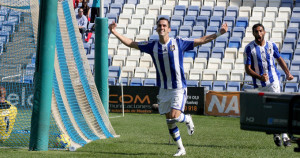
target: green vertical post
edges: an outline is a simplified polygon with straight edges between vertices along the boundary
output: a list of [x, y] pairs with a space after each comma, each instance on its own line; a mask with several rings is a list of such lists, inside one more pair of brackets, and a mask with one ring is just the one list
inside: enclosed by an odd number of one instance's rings
[[55, 43], [56, 39], [57, 7], [57, 1], [53, 0], [40, 0], [39, 21], [38, 31], [37, 50], [37, 56], [35, 72], [34, 77], [34, 94], [32, 115], [31, 122], [30, 142], [29, 146], [29, 150], [40, 151], [47, 151], [48, 149], [49, 134], [50, 120], [51, 109], [52, 91], [52, 86], [54, 67]]
[[101, 18], [97, 17], [95, 21], [95, 72], [95, 82], [106, 113], [108, 115], [109, 115], [108, 106], [108, 100], [109, 96], [108, 87], [108, 19], [106, 18]]

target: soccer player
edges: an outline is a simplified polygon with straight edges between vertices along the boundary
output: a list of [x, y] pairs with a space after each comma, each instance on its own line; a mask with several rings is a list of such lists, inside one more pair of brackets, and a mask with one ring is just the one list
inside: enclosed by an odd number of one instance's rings
[[15, 121], [15, 120], [17, 113], [17, 108], [9, 103], [9, 102], [5, 100], [6, 95], [6, 91], [4, 87], [0, 87], [0, 142], [3, 142], [8, 139], [13, 128]]
[[[277, 47], [275, 43], [264, 39], [265, 34], [265, 30], [263, 24], [256, 24], [252, 27], [253, 35], [255, 38], [255, 40], [251, 42], [245, 47], [244, 54], [244, 59], [245, 69], [246, 73], [252, 76], [254, 88], [258, 89], [260, 91], [280, 93], [280, 74], [276, 68], [275, 64], [274, 59], [275, 58], [282, 69], [285, 72], [287, 80], [293, 80], [293, 75], [289, 71], [284, 61], [280, 55]], [[284, 147], [285, 146], [291, 146], [290, 140], [287, 134], [283, 132], [282, 137]], [[274, 134], [274, 141], [277, 146], [281, 146], [282, 142], [279, 134]]]
[[169, 33], [171, 30], [170, 25], [170, 21], [165, 18], [160, 18], [157, 22], [157, 28], [156, 30], [159, 36], [159, 40], [155, 41], [134, 42], [134, 41], [118, 33], [115, 28], [118, 25], [114, 22], [108, 26], [112, 34], [114, 34], [122, 43], [131, 48], [137, 49], [149, 54], [151, 56], [157, 71], [156, 76], [157, 84], [160, 88], [158, 98], [159, 109], [159, 113], [166, 116], [167, 125], [169, 130], [170, 134], [178, 146], [178, 152], [173, 156], [181, 156], [186, 154], [186, 152], [181, 139], [178, 127], [176, 126], [176, 122], [182, 123], [186, 123], [188, 130], [188, 134], [191, 135], [194, 133], [194, 125], [191, 116], [183, 114], [187, 97], [187, 87], [185, 78], [184, 73], [183, 64], [183, 60], [184, 52], [188, 50], [192, 50], [193, 48], [211, 41], [215, 39], [219, 36], [227, 32], [228, 27], [226, 23], [222, 25], [222, 26], [218, 33], [209, 35], [196, 39], [183, 39], [179, 37], [174, 39], [169, 37]]

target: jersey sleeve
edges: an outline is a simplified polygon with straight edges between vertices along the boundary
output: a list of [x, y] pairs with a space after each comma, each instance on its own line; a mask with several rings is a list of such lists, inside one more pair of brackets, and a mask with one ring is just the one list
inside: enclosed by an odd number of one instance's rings
[[272, 43], [273, 47], [274, 54], [273, 52], [273, 54], [274, 58], [279, 58], [280, 56], [280, 52], [279, 54], [278, 48], [275, 43]]
[[251, 65], [251, 49], [249, 45], [247, 48], [247, 45], [244, 51], [244, 64], [249, 65]]
[[138, 46], [141, 52], [144, 52], [150, 54], [153, 52], [153, 48], [154, 42], [153, 42], [141, 41], [143, 42], [138, 42]]
[[179, 38], [178, 40], [180, 45], [180, 47], [182, 50], [182, 52], [189, 50], [193, 50], [194, 48], [194, 40], [192, 39], [183, 39]]

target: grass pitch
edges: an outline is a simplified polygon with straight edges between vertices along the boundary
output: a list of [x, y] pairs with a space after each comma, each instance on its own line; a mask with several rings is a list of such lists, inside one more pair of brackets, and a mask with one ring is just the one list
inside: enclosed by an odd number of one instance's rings
[[[0, 149], [0, 157], [44, 157], [42, 158], [51, 157], [79, 157], [77, 158], [94, 157], [100, 158], [107, 157], [117, 157], [171, 157], [177, 151], [177, 147], [173, 141], [171, 145], [169, 145], [169, 135], [164, 116], [161, 116], [157, 114], [125, 114], [125, 117], [112, 118], [111, 122], [117, 134], [119, 134], [120, 138], [107, 139], [94, 141], [77, 150], [76, 152], [64, 151], [27, 151], [27, 149]], [[193, 136], [189, 136], [185, 125], [177, 123], [188, 155], [183, 157], [191, 157], [218, 158], [225, 157], [240, 158], [251, 157], [255, 158], [260, 157], [267, 158], [300, 157], [300, 153], [293, 152], [293, 148], [297, 145], [292, 143], [292, 146], [287, 148], [274, 146], [272, 135], [267, 135], [262, 132], [256, 132], [240, 130], [239, 118], [217, 117], [193, 115], [193, 118], [195, 126], [195, 132]], [[110, 114], [110, 116], [115, 116], [120, 114]]]

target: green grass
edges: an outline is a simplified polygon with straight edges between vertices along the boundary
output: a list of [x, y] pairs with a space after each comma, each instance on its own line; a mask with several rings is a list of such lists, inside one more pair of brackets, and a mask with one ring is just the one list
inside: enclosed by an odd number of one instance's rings
[[[112, 117], [111, 122], [115, 130], [120, 136], [120, 138], [106, 139], [92, 142], [79, 149], [75, 152], [63, 151], [27, 151], [27, 149], [0, 149], [0, 157], [7, 157], [11, 158], [16, 157], [56, 157], [76, 157], [80, 158], [91, 157], [96, 157], [100, 158], [107, 157], [165, 157], [171, 157], [175, 153], [177, 149], [176, 145], [168, 145], [169, 137], [167, 128], [164, 117], [157, 114], [125, 114], [125, 117], [113, 118]], [[300, 153], [293, 152], [293, 148], [297, 146], [294, 144], [290, 147], [286, 148], [282, 147], [276, 147], [273, 142], [272, 135], [267, 135], [262, 132], [253, 132], [240, 130], [239, 122], [239, 118], [216, 117], [192, 115], [195, 124], [196, 130], [193, 136], [188, 136], [185, 124], [178, 124], [187, 153], [186, 157], [194, 157], [213, 158], [230, 157], [234, 158], [238, 157], [242, 158], [249, 157], [261, 157], [265, 158], [268, 157], [272, 158], [277, 157], [300, 157]], [[114, 116], [117, 114], [110, 114], [110, 116]]]

